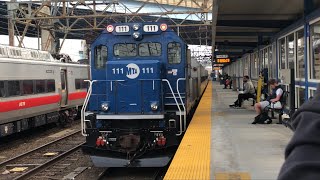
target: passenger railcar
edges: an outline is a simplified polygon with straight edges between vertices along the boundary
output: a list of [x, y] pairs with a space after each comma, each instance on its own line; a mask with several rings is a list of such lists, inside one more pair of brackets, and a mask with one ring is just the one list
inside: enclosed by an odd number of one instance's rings
[[4, 46], [0, 45], [0, 50], [0, 137], [8, 135], [28, 129], [50, 123], [58, 122], [63, 123], [74, 118], [78, 111], [79, 107], [83, 104], [86, 93], [86, 84], [83, 80], [88, 79], [88, 66], [84, 65], [68, 63], [63, 63], [58, 60], [53, 59], [49, 52], [14, 47]]
[[100, 167], [121, 167], [126, 166], [153, 167], [164, 166], [169, 162], [175, 151], [188, 124], [188, 116], [191, 115], [197, 103], [207, 84], [208, 72], [198, 63], [191, 60], [191, 56], [187, 46], [179, 36], [165, 24], [153, 23], [127, 23], [109, 25], [91, 45], [91, 78], [88, 93], [82, 110], [82, 128], [83, 134], [86, 138], [86, 143], [83, 147], [83, 151], [91, 156], [93, 163]]

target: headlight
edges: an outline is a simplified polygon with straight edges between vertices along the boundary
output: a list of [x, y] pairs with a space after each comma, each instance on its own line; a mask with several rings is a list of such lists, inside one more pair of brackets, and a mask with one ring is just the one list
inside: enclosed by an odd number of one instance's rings
[[139, 24], [135, 24], [134, 23], [133, 28], [135, 31], [139, 30], [140, 27]]
[[101, 109], [104, 111], [108, 111], [109, 109], [109, 104], [107, 103], [102, 103], [101, 105]]
[[158, 107], [157, 103], [152, 103], [151, 105], [151, 109], [155, 111], [156, 109], [157, 111]]
[[133, 34], [133, 38], [138, 39], [140, 37], [140, 33], [138, 32], [134, 32]]

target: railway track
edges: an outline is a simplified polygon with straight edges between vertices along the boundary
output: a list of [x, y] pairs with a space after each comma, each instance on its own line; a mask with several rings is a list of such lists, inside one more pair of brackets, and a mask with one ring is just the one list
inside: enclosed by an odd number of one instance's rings
[[69, 155], [79, 149], [84, 143], [84, 137], [82, 137], [80, 131], [77, 131], [71, 134], [60, 138], [37, 148], [15, 157], [0, 163], [0, 179], [24, 179], [28, 178], [56, 162], [64, 157]]
[[163, 179], [166, 171], [168, 167], [159, 167], [151, 168], [153, 167], [148, 168], [144, 168], [140, 167], [136, 168], [127, 168], [123, 167], [125, 168], [109, 168], [105, 170], [101, 175], [100, 173], [98, 180], [130, 180], [135, 179], [154, 180], [159, 180]]

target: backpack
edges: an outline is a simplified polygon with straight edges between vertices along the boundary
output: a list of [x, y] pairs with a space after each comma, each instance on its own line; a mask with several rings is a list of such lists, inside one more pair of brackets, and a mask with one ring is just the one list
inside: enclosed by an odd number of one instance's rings
[[268, 112], [267, 110], [266, 112], [262, 112], [260, 115], [256, 116], [254, 122], [257, 124], [270, 124], [272, 123], [272, 119], [269, 117]]

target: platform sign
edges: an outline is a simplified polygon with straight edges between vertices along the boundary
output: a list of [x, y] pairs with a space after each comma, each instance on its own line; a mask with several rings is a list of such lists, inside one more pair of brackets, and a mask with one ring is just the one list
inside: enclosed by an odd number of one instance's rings
[[223, 64], [230, 63], [231, 62], [230, 58], [219, 58], [221, 59], [216, 59], [216, 63]]
[[213, 67], [224, 67], [224, 64], [214, 64]]
[[221, 59], [228, 58], [228, 55], [216, 55], [217, 60], [218, 59]]

